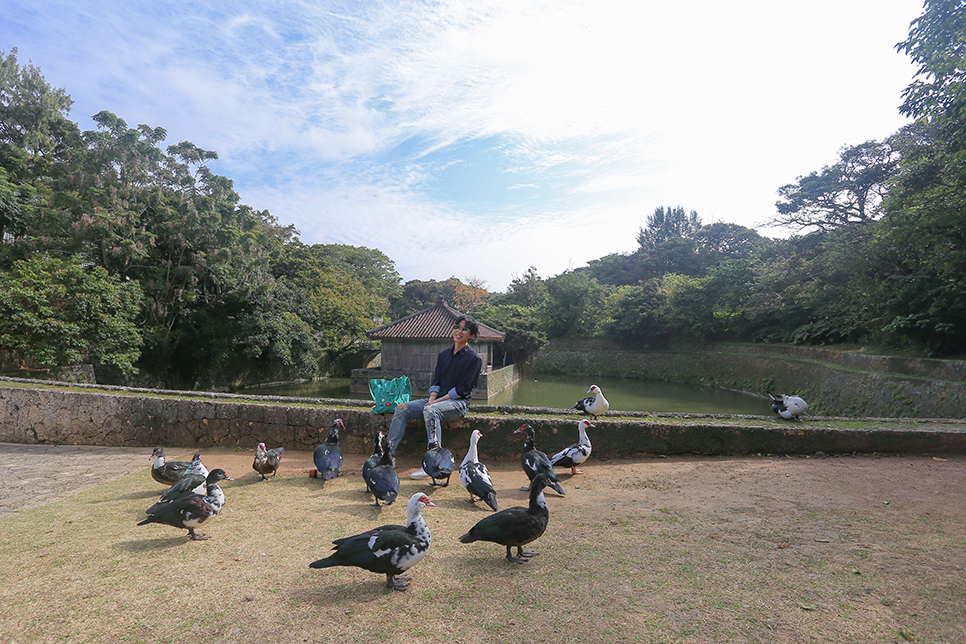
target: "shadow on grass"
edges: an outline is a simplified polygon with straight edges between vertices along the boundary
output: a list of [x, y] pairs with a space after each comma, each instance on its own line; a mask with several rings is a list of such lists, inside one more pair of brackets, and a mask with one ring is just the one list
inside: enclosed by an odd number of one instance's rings
[[[165, 490], [159, 488], [159, 491], [151, 490], [144, 490], [133, 492], [119, 496], [117, 499], [134, 500], [139, 500], [151, 498], [159, 498], [163, 494]], [[93, 502], [102, 502], [116, 499], [100, 499]]]
[[112, 545], [116, 549], [131, 552], [145, 552], [160, 551], [182, 546], [192, 542], [185, 534], [179, 536], [118, 542]]

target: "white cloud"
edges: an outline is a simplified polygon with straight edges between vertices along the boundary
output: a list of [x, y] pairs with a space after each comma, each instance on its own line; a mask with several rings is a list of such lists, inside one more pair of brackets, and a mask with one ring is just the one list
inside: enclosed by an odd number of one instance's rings
[[[754, 226], [773, 214], [776, 188], [835, 160], [839, 147], [889, 135], [903, 123], [895, 109], [914, 69], [894, 48], [921, 10], [920, 0], [818, 0], [805, 4], [767, 1], [654, 3], [631, 0], [485, 0], [336, 2], [231, 1], [207, 7], [188, 2], [150, 3], [11, 0], [0, 28], [0, 41], [20, 48], [20, 60], [32, 59], [54, 86], [65, 87], [76, 101], [73, 117], [90, 129], [89, 115], [106, 108], [128, 121], [167, 128], [171, 144], [185, 139], [221, 155], [215, 170], [232, 178], [244, 201], [300, 228], [305, 243], [349, 243], [379, 248], [394, 260], [405, 279], [480, 276], [498, 291], [533, 264], [544, 278], [606, 254], [633, 249], [636, 229], [657, 205], [683, 205], [705, 218]], [[470, 222], [470, 241], [462, 244], [430, 243], [431, 236], [456, 237]]]

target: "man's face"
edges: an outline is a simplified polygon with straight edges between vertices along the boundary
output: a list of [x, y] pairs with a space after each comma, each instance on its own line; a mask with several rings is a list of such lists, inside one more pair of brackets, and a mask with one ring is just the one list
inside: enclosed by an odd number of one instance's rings
[[460, 321], [458, 325], [454, 325], [452, 333], [454, 341], [468, 341], [470, 337], [470, 331], [465, 325], [465, 321]]

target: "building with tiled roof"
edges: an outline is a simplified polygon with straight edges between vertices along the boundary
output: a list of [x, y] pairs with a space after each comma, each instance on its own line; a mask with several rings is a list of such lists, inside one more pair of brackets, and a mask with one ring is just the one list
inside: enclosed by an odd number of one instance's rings
[[[403, 375], [408, 376], [412, 382], [414, 398], [427, 394], [439, 352], [453, 344], [452, 331], [455, 321], [463, 314], [441, 299], [433, 306], [405, 317], [367, 331], [367, 335], [371, 340], [381, 342], [380, 367], [375, 369], [356, 369], [352, 371], [351, 391], [361, 393], [368, 392], [368, 381], [372, 378], [390, 379]], [[485, 399], [517, 381], [511, 377], [509, 384], [494, 390], [493, 384], [501, 383], [516, 371], [510, 367], [508, 374], [499, 368], [495, 374], [492, 365], [493, 345], [503, 341], [506, 334], [478, 321], [479, 329], [478, 336], [470, 340], [470, 345], [483, 361], [483, 371], [474, 397]]]

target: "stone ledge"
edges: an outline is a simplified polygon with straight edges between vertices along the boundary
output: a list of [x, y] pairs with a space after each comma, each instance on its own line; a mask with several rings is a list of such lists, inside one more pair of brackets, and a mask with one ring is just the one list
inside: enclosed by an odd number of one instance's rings
[[[297, 400], [227, 394], [202, 395], [196, 392], [108, 391], [103, 387], [58, 388], [50, 383], [32, 383], [36, 386], [0, 387], [0, 442], [134, 447], [173, 446], [188, 448], [226, 447], [251, 449], [261, 441], [294, 450], [312, 450], [325, 438], [334, 418], [343, 418], [346, 425], [341, 446], [349, 453], [371, 453], [374, 431], [387, 429], [392, 416], [371, 413], [369, 401]], [[809, 416], [800, 421], [784, 421], [773, 417], [682, 414], [623, 413], [614, 410], [599, 419], [589, 433], [597, 456], [626, 456], [634, 454], [863, 453], [966, 454], [966, 421], [953, 419], [826, 418]], [[469, 414], [456, 429], [443, 427], [443, 443], [456, 454], [465, 454], [470, 431], [478, 428], [484, 436], [479, 449], [488, 456], [509, 458], [518, 455], [523, 441], [513, 432], [525, 422], [537, 429], [537, 447], [550, 454], [577, 440], [578, 411], [522, 407], [472, 405]], [[425, 432], [418, 420], [410, 422], [400, 453], [417, 455], [425, 449]]]

